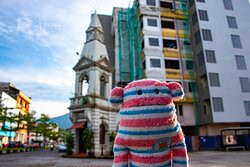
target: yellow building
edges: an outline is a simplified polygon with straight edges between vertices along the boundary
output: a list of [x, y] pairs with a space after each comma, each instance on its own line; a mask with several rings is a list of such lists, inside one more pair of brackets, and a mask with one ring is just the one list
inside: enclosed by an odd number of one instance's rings
[[[29, 113], [29, 109], [31, 101], [31, 97], [29, 97], [22, 91], [18, 89], [11, 83], [4, 82], [0, 82], [0, 92], [4, 92], [10, 96], [14, 99], [16, 100], [16, 109], [17, 109], [15, 114], [20, 114], [24, 115]], [[22, 122], [19, 126], [21, 129], [16, 132], [16, 135], [14, 139], [16, 141], [20, 141], [23, 143], [27, 141], [27, 131], [25, 126], [25, 122]]]
[[[29, 113], [29, 109], [31, 101], [31, 98], [27, 96], [24, 92], [21, 91], [20, 90], [16, 100], [17, 102], [16, 107], [19, 111], [20, 114], [25, 115]], [[17, 134], [15, 140], [17, 141], [21, 141], [22, 143], [26, 142], [28, 137], [27, 134], [27, 130], [25, 128], [25, 123], [21, 123], [23, 124], [19, 125], [23, 127], [23, 129], [21, 129], [17, 132], [16, 132]]]

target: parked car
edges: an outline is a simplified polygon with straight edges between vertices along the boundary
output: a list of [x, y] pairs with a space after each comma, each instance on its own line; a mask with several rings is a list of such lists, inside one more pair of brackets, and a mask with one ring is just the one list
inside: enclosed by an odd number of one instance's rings
[[37, 147], [38, 147], [38, 144], [34, 143], [31, 143], [25, 142], [24, 145], [25, 149], [26, 148], [34, 147], [32, 148]]
[[9, 142], [7, 147], [10, 148], [22, 148], [25, 146], [19, 141], [12, 141], [10, 142]]
[[57, 147], [56, 147], [59, 152], [66, 152], [67, 149], [66, 144], [58, 144]]

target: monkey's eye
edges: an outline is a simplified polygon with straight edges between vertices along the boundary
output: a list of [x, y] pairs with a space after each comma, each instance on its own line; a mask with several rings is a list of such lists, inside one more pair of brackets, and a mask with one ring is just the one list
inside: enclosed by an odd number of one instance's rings
[[137, 93], [138, 95], [142, 95], [142, 90], [138, 90]]
[[159, 89], [155, 89], [155, 94], [159, 94], [160, 93]]

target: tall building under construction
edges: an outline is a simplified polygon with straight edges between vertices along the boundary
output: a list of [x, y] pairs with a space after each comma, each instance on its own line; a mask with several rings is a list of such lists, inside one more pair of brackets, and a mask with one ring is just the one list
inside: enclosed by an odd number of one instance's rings
[[140, 0], [136, 0], [125, 9], [115, 8], [113, 14], [113, 22], [115, 42], [115, 70], [116, 84], [122, 86], [131, 81], [143, 78], [150, 78], [168, 82], [171, 81], [177, 81], [184, 87], [185, 93], [185, 99], [176, 104], [178, 118], [182, 125], [186, 135], [192, 135], [213, 136], [220, 135], [220, 129], [231, 127], [245, 127], [250, 125], [250, 73], [249, 68], [250, 60], [249, 56], [250, 50], [249, 44], [250, 34], [249, 30], [250, 28], [250, 6], [248, 0]]
[[194, 71], [193, 60], [193, 56], [191, 48], [190, 33], [188, 6], [186, 0], [166, 0], [162, 1], [154, 0], [139, 0], [132, 2], [129, 8], [123, 9], [115, 8], [113, 16], [114, 17], [113, 22], [115, 29], [116, 45], [116, 83], [122, 86], [131, 81], [138, 79], [147, 78], [156, 79], [167, 82], [174, 81], [178, 82], [183, 86], [186, 95], [184, 100], [177, 102], [176, 105], [178, 118], [182, 125], [186, 135], [194, 135], [198, 133], [198, 117], [197, 92]]

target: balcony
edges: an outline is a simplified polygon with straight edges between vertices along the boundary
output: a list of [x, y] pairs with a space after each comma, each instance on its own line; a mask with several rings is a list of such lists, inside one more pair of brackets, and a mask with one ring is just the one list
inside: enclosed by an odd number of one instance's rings
[[181, 58], [191, 58], [192, 56], [192, 54], [188, 52], [184, 51], [183, 50], [179, 56], [179, 52], [178, 49], [170, 48], [163, 48], [163, 53], [165, 57], [179, 58], [181, 55]]
[[70, 98], [71, 105], [70, 105], [69, 109], [80, 108], [87, 106], [89, 106], [92, 102], [93, 104], [93, 101], [91, 97], [87, 96], [80, 96], [76, 97]]
[[188, 19], [188, 13], [183, 11], [179, 9], [176, 10], [162, 7], [160, 8], [161, 16], [164, 17], [171, 18], [184, 19]]
[[160, 12], [159, 7], [153, 6], [144, 5], [140, 5], [139, 9], [140, 7], [139, 14], [142, 15], [150, 15], [159, 16], [160, 14]]
[[165, 37], [175, 37], [184, 38], [188, 38], [189, 40], [190, 36], [190, 33], [188, 32], [186, 32], [182, 30], [178, 30], [178, 35], [176, 29], [174, 29], [162, 28], [162, 36]]
[[166, 78], [169, 79], [182, 79], [182, 78], [186, 80], [193, 79], [195, 78], [193, 73], [184, 73], [183, 76], [180, 69], [176, 70], [178, 69], [166, 69]]

